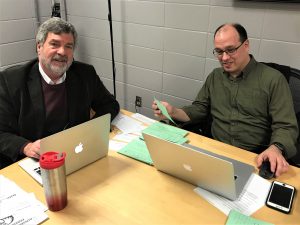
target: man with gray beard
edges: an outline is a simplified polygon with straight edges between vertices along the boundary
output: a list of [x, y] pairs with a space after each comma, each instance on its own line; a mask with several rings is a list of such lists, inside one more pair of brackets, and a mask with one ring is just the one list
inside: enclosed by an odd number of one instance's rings
[[23, 65], [15, 66], [4, 71], [0, 72], [0, 169], [26, 156], [35, 158], [39, 158], [40, 139], [89, 120], [91, 109], [95, 112], [94, 118], [110, 112], [112, 119], [119, 113], [119, 104], [102, 83], [93, 66], [75, 61], [73, 59], [74, 50], [76, 46], [77, 33], [73, 25], [59, 18], [51, 18], [43, 23], [40, 27], [36, 36], [36, 42], [38, 58], [31, 61]]

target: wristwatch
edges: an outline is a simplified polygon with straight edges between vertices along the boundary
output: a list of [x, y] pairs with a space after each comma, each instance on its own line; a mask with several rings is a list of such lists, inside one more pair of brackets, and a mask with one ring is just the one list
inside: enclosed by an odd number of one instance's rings
[[285, 148], [284, 147], [281, 143], [275, 142], [272, 144], [274, 145], [281, 151], [283, 156], [285, 155]]

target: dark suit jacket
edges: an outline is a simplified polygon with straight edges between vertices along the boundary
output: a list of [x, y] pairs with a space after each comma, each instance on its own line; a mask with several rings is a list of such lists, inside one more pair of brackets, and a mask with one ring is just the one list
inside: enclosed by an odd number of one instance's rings
[[[39, 139], [44, 137], [45, 111], [41, 81], [42, 78], [39, 72], [37, 59], [20, 66], [15, 66], [4, 71], [0, 72], [0, 168], [10, 164], [25, 156], [19, 152], [25, 144]], [[119, 110], [119, 104], [104, 86], [97, 74], [93, 66], [74, 61], [67, 72], [66, 81], [66, 86], [69, 122], [68, 127], [74, 126], [89, 120], [90, 118], [90, 108], [96, 112], [94, 118], [107, 113], [111, 113], [112, 120], [118, 114]]]

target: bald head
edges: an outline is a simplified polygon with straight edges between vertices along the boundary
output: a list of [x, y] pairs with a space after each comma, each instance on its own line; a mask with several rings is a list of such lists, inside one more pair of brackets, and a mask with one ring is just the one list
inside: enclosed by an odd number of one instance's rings
[[233, 29], [236, 31], [240, 42], [242, 43], [246, 40], [248, 39], [247, 33], [244, 27], [241, 25], [237, 23], [227, 23], [222, 25], [217, 28], [214, 34], [214, 40], [216, 36], [217, 35], [221, 35], [222, 33], [230, 30]]

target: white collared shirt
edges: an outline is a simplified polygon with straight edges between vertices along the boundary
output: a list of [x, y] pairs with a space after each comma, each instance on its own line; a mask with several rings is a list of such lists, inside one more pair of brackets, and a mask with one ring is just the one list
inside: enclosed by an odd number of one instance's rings
[[39, 64], [39, 71], [41, 74], [41, 75], [47, 84], [54, 85], [60, 84], [64, 82], [66, 78], [66, 72], [54, 83], [48, 76], [44, 71], [40, 63]]

